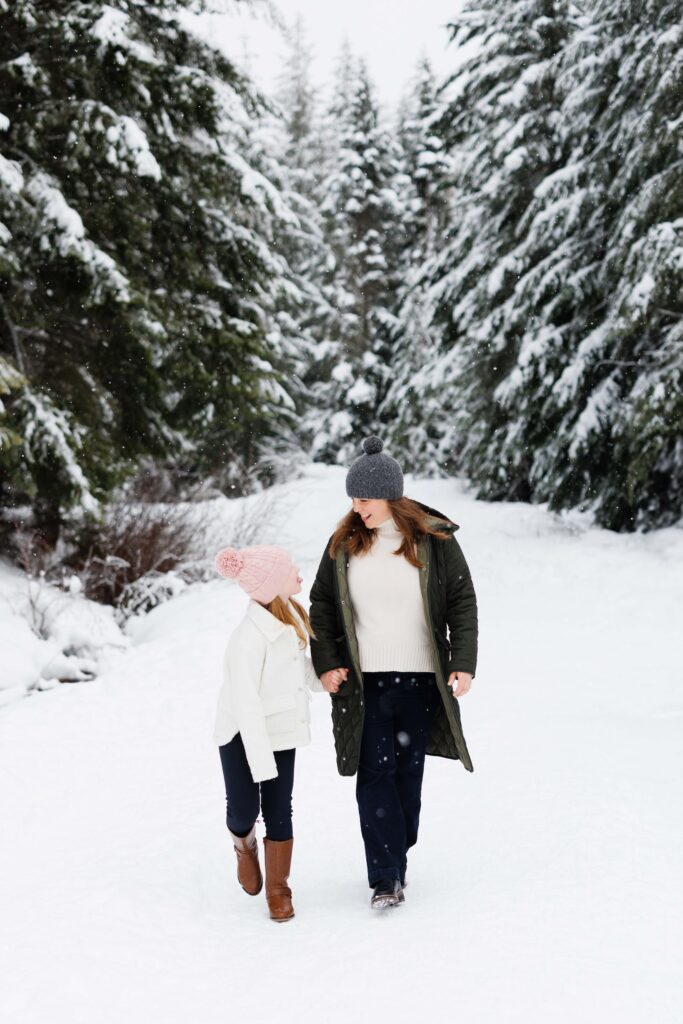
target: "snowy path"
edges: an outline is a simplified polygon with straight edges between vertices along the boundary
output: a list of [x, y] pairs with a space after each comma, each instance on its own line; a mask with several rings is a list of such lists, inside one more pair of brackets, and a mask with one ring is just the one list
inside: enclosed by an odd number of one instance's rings
[[[14, 704], [0, 712], [0, 799], [3, 821], [0, 867], [1, 929], [0, 1019], [11, 1024], [144, 1024], [155, 1018], [167, 1024], [216, 1024], [238, 1019], [291, 1021], [414, 1020], [542, 1024], [680, 1022], [683, 1018], [683, 828], [680, 793], [682, 712], [680, 619], [683, 595], [683, 530], [627, 538], [583, 527], [580, 517], [560, 520], [541, 509], [473, 502], [456, 483], [417, 481], [406, 492], [452, 514], [475, 579], [481, 610], [481, 663], [472, 691], [462, 702], [463, 720], [476, 771], [471, 776], [457, 764], [428, 759], [420, 843], [411, 860], [406, 905], [377, 918], [369, 910], [352, 782], [335, 774], [327, 697], [314, 700], [314, 743], [298, 757], [295, 797], [294, 922], [278, 927], [267, 920], [263, 898], [249, 899], [237, 886], [223, 819], [224, 798], [217, 755], [210, 739], [225, 634], [243, 610], [241, 593], [222, 581], [195, 586], [136, 625], [135, 644], [111, 672], [94, 683], [60, 687]], [[303, 480], [277, 491], [286, 532], [265, 539], [285, 541], [297, 555], [309, 586], [330, 527], [346, 505], [342, 471], [315, 466]]]

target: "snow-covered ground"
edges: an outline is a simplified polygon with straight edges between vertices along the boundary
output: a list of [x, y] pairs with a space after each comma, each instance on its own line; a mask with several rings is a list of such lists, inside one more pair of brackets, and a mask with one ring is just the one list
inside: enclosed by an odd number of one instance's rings
[[48, 690], [64, 681], [79, 682], [100, 674], [128, 645], [129, 641], [116, 622], [112, 608], [87, 600], [83, 595], [81, 582], [75, 574], [65, 578], [63, 589], [47, 583], [40, 577], [31, 578], [13, 566], [0, 561], [0, 708], [35, 691]]
[[[313, 698], [314, 744], [298, 754], [295, 789], [294, 922], [277, 926], [268, 920], [263, 896], [251, 899], [238, 888], [224, 822], [224, 796], [218, 756], [211, 737], [223, 646], [247, 601], [237, 587], [222, 580], [196, 585], [129, 626], [127, 646], [94, 682], [59, 686], [7, 704], [0, 712], [0, 935], [0, 1019], [11, 1024], [149, 1024], [223, 1024], [227, 1020], [440, 1022], [459, 1019], [468, 1024], [679, 1023], [683, 1018], [683, 822], [681, 818], [683, 529], [623, 537], [590, 527], [584, 516], [552, 516], [544, 508], [476, 502], [458, 482], [408, 480], [406, 492], [453, 516], [478, 589], [482, 657], [471, 693], [460, 702], [475, 774], [452, 762], [428, 759], [420, 843], [411, 858], [406, 904], [398, 910], [371, 914], [352, 782], [335, 774], [327, 696]], [[310, 587], [325, 541], [346, 505], [343, 470], [313, 465], [299, 481], [274, 489], [259, 540], [283, 543], [293, 551]], [[229, 504], [228, 515], [264, 502], [257, 497]], [[13, 641], [3, 638], [3, 661]]]

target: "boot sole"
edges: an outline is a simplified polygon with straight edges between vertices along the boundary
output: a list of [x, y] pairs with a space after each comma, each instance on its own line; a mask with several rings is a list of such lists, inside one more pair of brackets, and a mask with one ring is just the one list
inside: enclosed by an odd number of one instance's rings
[[377, 909], [382, 909], [399, 906], [406, 900], [402, 891], [399, 894], [375, 897], [372, 898], [371, 903], [371, 907]]

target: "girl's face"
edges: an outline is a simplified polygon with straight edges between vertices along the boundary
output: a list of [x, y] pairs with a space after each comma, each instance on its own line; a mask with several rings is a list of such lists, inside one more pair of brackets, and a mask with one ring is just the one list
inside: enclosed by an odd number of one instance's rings
[[303, 580], [300, 573], [298, 566], [292, 564], [286, 581], [278, 595], [285, 602], [291, 597], [301, 592]]
[[367, 499], [353, 498], [352, 503], [353, 511], [358, 514], [369, 529], [372, 529], [391, 518], [391, 513], [388, 501], [384, 499]]

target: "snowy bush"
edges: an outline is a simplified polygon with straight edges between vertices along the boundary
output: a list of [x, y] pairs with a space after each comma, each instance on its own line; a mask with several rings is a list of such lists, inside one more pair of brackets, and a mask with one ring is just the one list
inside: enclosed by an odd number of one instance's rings
[[40, 555], [31, 559], [28, 573], [0, 562], [0, 645], [3, 652], [0, 676], [0, 705], [34, 691], [49, 689], [62, 683], [84, 682], [94, 678], [127, 647], [129, 642], [117, 625], [112, 609], [88, 600], [83, 593], [80, 578], [58, 567], [39, 568]]
[[85, 553], [77, 564], [86, 597], [115, 607], [117, 620], [122, 621], [130, 615], [145, 612], [178, 593], [189, 582], [208, 577], [208, 571], [201, 541], [207, 529], [203, 505], [156, 503], [135, 503], [122, 499], [109, 506], [101, 523], [91, 527], [80, 539]]

